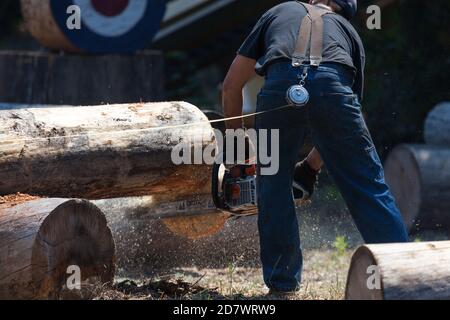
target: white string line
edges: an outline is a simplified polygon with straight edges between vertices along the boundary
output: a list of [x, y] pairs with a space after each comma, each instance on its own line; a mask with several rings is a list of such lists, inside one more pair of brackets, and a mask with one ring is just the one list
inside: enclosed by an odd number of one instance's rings
[[51, 139], [74, 138], [79, 138], [89, 136], [94, 136], [109, 135], [117, 133], [133, 133], [149, 131], [158, 130], [162, 130], [173, 129], [192, 126], [203, 125], [223, 122], [242, 119], [281, 110], [292, 106], [290, 105], [285, 105], [269, 110], [267, 110], [239, 116], [232, 117], [213, 120], [195, 122], [169, 126], [156, 127], [152, 127], [140, 129], [130, 129], [118, 130], [103, 132], [96, 132], [90, 133], [88, 132], [84, 134], [67, 135], [47, 137], [43, 137], [33, 138], [34, 137], [20, 139], [0, 140], [0, 143], [16, 142], [23, 141], [40, 141], [38, 140], [46, 141]]

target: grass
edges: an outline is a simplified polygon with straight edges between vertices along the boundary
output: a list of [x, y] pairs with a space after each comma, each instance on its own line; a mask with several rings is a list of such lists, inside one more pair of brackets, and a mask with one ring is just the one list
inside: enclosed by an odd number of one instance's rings
[[333, 244], [333, 246], [335, 249], [335, 253], [336, 257], [344, 256], [349, 246], [345, 236], [337, 236]]
[[325, 250], [307, 250], [304, 254], [304, 264], [302, 276], [302, 287], [298, 293], [283, 297], [268, 295], [268, 290], [264, 284], [260, 267], [239, 267], [239, 261], [230, 262], [227, 268], [215, 269], [180, 268], [171, 274], [159, 279], [143, 280], [132, 284], [124, 282], [120, 283], [112, 290], [107, 290], [97, 296], [101, 299], [166, 299], [199, 300], [225, 299], [230, 300], [278, 299], [299, 300], [339, 300], [344, 298], [345, 283], [351, 254], [350, 251], [323, 249]]

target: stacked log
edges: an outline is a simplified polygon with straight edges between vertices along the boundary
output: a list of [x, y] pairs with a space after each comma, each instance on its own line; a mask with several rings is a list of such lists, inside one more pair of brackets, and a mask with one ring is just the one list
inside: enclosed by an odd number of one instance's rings
[[[85, 200], [47, 199], [38, 199], [21, 201], [21, 197], [14, 197], [0, 203], [0, 299], [59, 299], [65, 290], [71, 291], [71, 296], [77, 296], [82, 294], [83, 284], [104, 284], [113, 281], [114, 273], [114, 244], [112, 236], [104, 215], [97, 207]], [[66, 283], [77, 285], [76, 278], [73, 283], [69, 278], [75, 270], [70, 267], [79, 268], [79, 284], [82, 288], [70, 287]]]
[[347, 280], [346, 293], [346, 299], [351, 300], [427, 300], [450, 299], [450, 241], [437, 242], [367, 245], [360, 247], [353, 255]]
[[448, 102], [437, 106], [428, 116], [425, 126], [425, 137], [427, 144], [421, 145], [416, 144], [408, 145], [400, 145], [393, 150], [388, 157], [385, 164], [386, 179], [391, 188], [406, 224], [411, 233], [421, 229], [450, 228], [450, 171], [450, 145], [448, 135], [450, 131], [450, 108]]
[[425, 124], [424, 134], [425, 142], [430, 145], [436, 145], [446, 147], [450, 147], [450, 102], [445, 102], [439, 104], [431, 111], [427, 117]]
[[412, 231], [418, 228], [434, 228], [442, 226], [450, 227], [450, 148], [443, 148], [435, 146], [425, 145], [400, 145], [393, 150], [385, 163], [387, 181], [391, 188], [408, 229]]

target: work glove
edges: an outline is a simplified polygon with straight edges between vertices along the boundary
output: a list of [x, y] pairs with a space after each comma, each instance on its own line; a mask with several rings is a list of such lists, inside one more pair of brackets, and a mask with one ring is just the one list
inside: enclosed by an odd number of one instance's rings
[[310, 200], [315, 190], [315, 185], [317, 184], [320, 171], [316, 171], [309, 166], [308, 162], [305, 160], [296, 164], [294, 172], [293, 189], [294, 198], [297, 200]]

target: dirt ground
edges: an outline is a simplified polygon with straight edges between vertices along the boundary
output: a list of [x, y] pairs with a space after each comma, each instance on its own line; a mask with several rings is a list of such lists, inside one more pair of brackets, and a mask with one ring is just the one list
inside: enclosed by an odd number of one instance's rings
[[[339, 196], [332, 188], [322, 188], [312, 203], [299, 208], [298, 213], [304, 260], [301, 291], [294, 295], [284, 296], [268, 296], [268, 290], [263, 283], [259, 253], [259, 241], [256, 216], [228, 220], [221, 231], [201, 239], [188, 239], [170, 232], [170, 226], [159, 220], [145, 221], [128, 220], [123, 214], [122, 204], [118, 205], [106, 204], [109, 209], [106, 215], [116, 241], [117, 261], [116, 281], [114, 287], [103, 290], [96, 294], [96, 299], [290, 299], [343, 299], [345, 284], [351, 253], [362, 241]], [[344, 247], [336, 248], [335, 240], [342, 236]], [[131, 231], [134, 237], [129, 237]]]
[[332, 251], [324, 251], [312, 250], [304, 253], [305, 263], [302, 276], [302, 288], [298, 293], [283, 296], [269, 295], [268, 291], [263, 282], [260, 268], [240, 267], [231, 264], [228, 268], [214, 269], [182, 268], [172, 270], [173, 274], [150, 279], [132, 280], [118, 279], [113, 288], [102, 291], [97, 295], [95, 299], [151, 299], [208, 300], [212, 299], [251, 300], [256, 299], [261, 300], [270, 299], [307, 300], [339, 300], [344, 298], [345, 284], [350, 256], [350, 251], [340, 256]]

